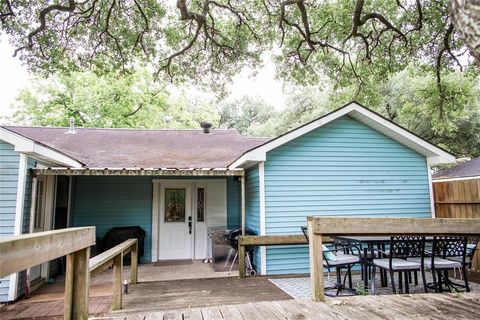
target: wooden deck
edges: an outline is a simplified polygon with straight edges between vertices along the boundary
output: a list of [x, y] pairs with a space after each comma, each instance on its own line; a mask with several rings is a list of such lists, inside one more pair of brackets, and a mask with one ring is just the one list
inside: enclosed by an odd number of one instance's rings
[[428, 294], [381, 296], [360, 296], [328, 299], [324, 302], [313, 302], [309, 300], [298, 300], [268, 301], [243, 304], [193, 308], [180, 310], [148, 312], [138, 312], [127, 314], [118, 314], [94, 319], [125, 320], [183, 320], [190, 319], [194, 320], [223, 319], [241, 320], [312, 319], [366, 319], [370, 320], [401, 319], [480, 319], [480, 293], [466, 293], [464, 294]]

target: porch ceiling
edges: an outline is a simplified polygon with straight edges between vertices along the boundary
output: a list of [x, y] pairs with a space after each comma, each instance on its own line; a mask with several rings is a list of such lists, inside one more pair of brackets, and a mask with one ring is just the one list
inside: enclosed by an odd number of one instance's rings
[[244, 176], [244, 170], [237, 170], [239, 169], [232, 170], [221, 168], [184, 169], [166, 168], [37, 168], [32, 171], [37, 175], [55, 175], [78, 176]]

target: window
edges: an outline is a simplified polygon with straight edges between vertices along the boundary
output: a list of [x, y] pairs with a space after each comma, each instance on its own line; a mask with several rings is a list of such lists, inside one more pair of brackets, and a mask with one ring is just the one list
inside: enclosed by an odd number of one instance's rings
[[39, 179], [38, 181], [37, 179], [37, 187], [35, 203], [35, 211], [34, 228], [37, 229], [43, 229], [44, 217], [44, 181]]
[[181, 188], [165, 188], [165, 211], [164, 222], [185, 222], [185, 208], [186, 190]]
[[198, 188], [197, 191], [197, 222], [204, 222], [205, 220], [205, 189], [203, 188]]

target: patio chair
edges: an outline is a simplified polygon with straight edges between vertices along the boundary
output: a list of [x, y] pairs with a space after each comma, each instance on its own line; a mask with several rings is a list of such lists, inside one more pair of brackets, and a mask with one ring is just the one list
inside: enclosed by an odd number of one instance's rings
[[[432, 271], [433, 285], [435, 292], [443, 292], [443, 285], [445, 284], [449, 289], [449, 291], [459, 291], [459, 287], [465, 288], [468, 293], [470, 291], [466, 269], [467, 236], [435, 236], [433, 239], [432, 252], [429, 252], [430, 257], [424, 258], [424, 267]], [[464, 280], [464, 285], [452, 282], [449, 277], [448, 271], [454, 271], [457, 269], [461, 270]], [[417, 261], [419, 259], [411, 259]]]
[[[361, 251], [357, 246], [351, 245], [338, 245], [337, 243], [336, 247], [330, 246], [322, 245], [323, 253], [323, 264], [327, 269], [329, 274], [332, 268], [335, 268], [336, 272], [336, 285], [329, 287], [325, 287], [325, 295], [330, 296], [338, 296], [341, 291], [346, 291], [353, 295], [357, 293], [352, 286], [351, 268], [354, 264], [361, 263]], [[301, 227], [303, 233], [308, 242], [309, 239], [306, 227]], [[342, 269], [346, 269], [346, 272], [342, 283], [342, 277], [341, 273]], [[345, 285], [347, 275], [349, 280], [349, 284], [348, 289]], [[359, 254], [354, 254], [355, 249]], [[336, 291], [334, 294], [330, 293], [332, 291]], [[344, 253], [349, 252], [351, 253]]]
[[[417, 236], [392, 236], [390, 239], [390, 247], [389, 251], [385, 251], [377, 249], [372, 249], [372, 257], [376, 251], [380, 254], [378, 258], [373, 259], [373, 271], [372, 290], [372, 294], [375, 294], [375, 286], [376, 268], [378, 268], [389, 271], [393, 294], [396, 294], [396, 290], [394, 276], [395, 272], [399, 274], [399, 288], [402, 292], [402, 272], [405, 276], [405, 289], [406, 293], [409, 293], [409, 281], [408, 281], [410, 272], [415, 272], [420, 271], [421, 273], [425, 292], [428, 292], [423, 264], [425, 245], [425, 237]], [[419, 258], [419, 261], [412, 261], [411, 258]]]
[[[479, 241], [480, 243], [480, 236], [468, 236], [467, 239], [467, 243], [465, 263], [466, 264], [468, 269], [471, 269], [472, 267], [473, 255], [474, 257]], [[448, 258], [448, 260], [459, 261], [457, 262], [462, 262], [462, 258], [463, 257], [460, 256], [456, 257], [452, 257]]]

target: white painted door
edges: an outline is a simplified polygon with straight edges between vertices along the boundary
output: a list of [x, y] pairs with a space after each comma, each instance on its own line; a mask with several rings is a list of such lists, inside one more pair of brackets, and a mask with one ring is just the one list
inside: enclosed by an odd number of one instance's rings
[[193, 233], [192, 208], [192, 182], [165, 182], [160, 185], [159, 236], [159, 260], [180, 259], [193, 259]]
[[[32, 204], [34, 209], [32, 210], [33, 214], [31, 224], [32, 232], [39, 232], [44, 231], [45, 225], [46, 189], [46, 181], [45, 177], [38, 177], [34, 186], [32, 186], [33, 192], [35, 192], [34, 200]], [[41, 278], [42, 272], [42, 265], [38, 265], [30, 269], [30, 282], [34, 282]]]

